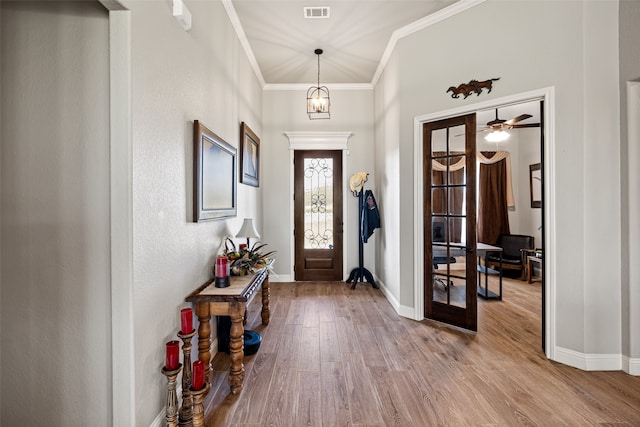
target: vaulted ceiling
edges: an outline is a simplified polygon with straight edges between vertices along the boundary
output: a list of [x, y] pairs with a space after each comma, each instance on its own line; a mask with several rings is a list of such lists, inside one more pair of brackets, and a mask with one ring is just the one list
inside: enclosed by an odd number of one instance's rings
[[[238, 0], [223, 0], [224, 5], [263, 84], [272, 85], [311, 85], [317, 81], [318, 62], [314, 50], [320, 48], [324, 51], [320, 58], [320, 83], [324, 85], [346, 84], [351, 85], [374, 83], [376, 76], [397, 39], [415, 30], [484, 1], [480, 0]], [[521, 123], [539, 123], [539, 108], [536, 102], [500, 107], [499, 112], [501, 118], [509, 119], [526, 112], [534, 116]], [[328, 8], [329, 18], [305, 18], [305, 7]], [[477, 122], [479, 129], [495, 117], [495, 108], [478, 112]]]
[[[320, 59], [321, 84], [345, 83], [350, 84], [371, 83], [394, 32], [454, 4], [457, 0], [237, 0], [227, 0], [225, 7], [232, 6], [231, 15], [235, 11], [239, 24], [266, 84], [309, 84], [317, 81], [317, 56], [313, 53], [317, 47], [325, 50]], [[304, 8], [313, 6], [329, 7], [329, 18], [305, 18]]]

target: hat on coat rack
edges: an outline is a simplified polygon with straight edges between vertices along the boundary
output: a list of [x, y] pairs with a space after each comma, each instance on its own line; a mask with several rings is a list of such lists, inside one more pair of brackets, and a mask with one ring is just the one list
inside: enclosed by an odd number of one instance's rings
[[367, 180], [368, 174], [367, 172], [355, 172], [350, 178], [349, 183], [351, 191], [354, 193], [354, 196], [357, 196], [361, 191], [364, 184]]

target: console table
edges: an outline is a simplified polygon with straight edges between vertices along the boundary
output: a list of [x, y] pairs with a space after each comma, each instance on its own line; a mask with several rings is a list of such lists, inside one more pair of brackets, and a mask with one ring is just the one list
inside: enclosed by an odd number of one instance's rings
[[268, 272], [266, 268], [253, 275], [241, 276], [230, 276], [230, 287], [222, 288], [215, 287], [214, 279], [209, 280], [186, 297], [186, 301], [194, 303], [195, 307], [195, 312], [199, 322], [198, 331], [198, 358], [205, 362], [205, 378], [210, 379], [211, 341], [211, 328], [210, 324], [211, 316], [229, 316], [231, 321], [230, 338], [230, 352], [231, 366], [228, 380], [232, 394], [238, 394], [242, 389], [244, 374], [244, 354], [243, 349], [244, 327], [243, 323], [247, 305], [251, 302], [260, 287], [262, 288], [262, 307], [261, 316], [263, 325], [268, 325], [270, 317], [269, 300], [270, 293]]

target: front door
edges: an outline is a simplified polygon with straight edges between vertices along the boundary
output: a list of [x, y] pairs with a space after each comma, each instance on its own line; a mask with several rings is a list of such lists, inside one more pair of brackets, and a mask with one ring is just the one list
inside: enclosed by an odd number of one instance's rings
[[475, 331], [477, 327], [476, 222], [476, 160], [475, 147], [476, 125], [475, 113], [463, 116], [423, 124], [424, 164], [424, 249], [425, 317]]
[[294, 275], [296, 281], [341, 281], [343, 274], [343, 249], [342, 186], [342, 151], [324, 150], [296, 150], [294, 154], [294, 214], [295, 258]]

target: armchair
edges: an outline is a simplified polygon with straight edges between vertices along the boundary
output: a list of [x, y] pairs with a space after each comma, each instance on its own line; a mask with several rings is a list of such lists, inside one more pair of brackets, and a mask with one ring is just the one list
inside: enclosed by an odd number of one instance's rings
[[[520, 273], [520, 279], [525, 281], [526, 258], [527, 252], [534, 249], [534, 236], [507, 234], [500, 234], [495, 245], [503, 248], [502, 259], [502, 266], [503, 270], [518, 270]], [[495, 269], [500, 267], [500, 255], [496, 252], [487, 254], [487, 261], [488, 267]]]

